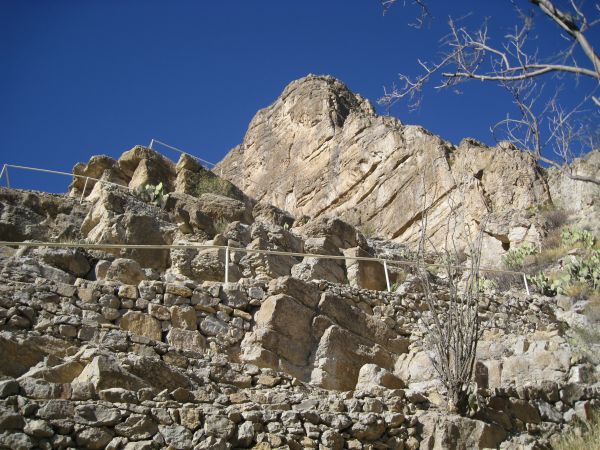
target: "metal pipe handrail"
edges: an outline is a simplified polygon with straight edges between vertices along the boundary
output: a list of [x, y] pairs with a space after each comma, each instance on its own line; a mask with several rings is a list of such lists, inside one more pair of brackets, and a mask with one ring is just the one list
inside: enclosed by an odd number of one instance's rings
[[131, 190], [132, 189], [127, 186], [105, 180], [100, 179], [89, 176], [77, 174], [70, 172], [66, 172], [54, 170], [37, 168], [25, 166], [10, 164], [3, 165], [7, 168], [13, 168], [40, 172], [56, 174], [62, 175], [79, 178], [83, 178], [96, 181], [105, 184], [107, 184]]
[[[181, 244], [103, 244], [77, 243], [34, 242], [0, 241], [0, 245], [7, 246], [40, 247], [73, 248], [79, 248], [100, 250], [105, 249], [128, 249], [151, 250], [163, 250], [220, 249], [235, 252], [250, 253], [283, 256], [338, 260], [348, 260], [378, 262], [383, 264], [400, 265], [417, 265], [417, 262], [408, 260], [396, 260], [384, 258], [337, 255], [329, 255], [309, 253], [279, 251], [275, 250], [251, 249], [243, 247], [235, 247], [224, 245], [202, 244], [195, 243]], [[518, 275], [527, 275], [523, 272], [504, 270], [492, 268], [480, 267], [480, 271]], [[468, 267], [456, 265], [448, 265], [432, 263], [425, 263], [425, 266], [430, 267], [444, 268], [446, 267], [464, 270], [469, 270]]]
[[173, 150], [191, 157], [199, 161], [212, 166], [216, 166], [216, 163], [211, 162], [203, 159], [187, 152], [158, 140], [153, 138], [150, 143], [149, 146], [150, 149], [153, 149], [153, 143], [157, 143], [163, 146]]

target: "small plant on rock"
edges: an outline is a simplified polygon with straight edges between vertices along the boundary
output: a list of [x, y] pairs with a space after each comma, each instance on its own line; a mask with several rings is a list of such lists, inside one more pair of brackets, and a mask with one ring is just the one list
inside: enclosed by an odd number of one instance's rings
[[522, 268], [526, 257], [537, 253], [535, 247], [530, 244], [525, 244], [515, 249], [508, 251], [506, 255], [504, 256], [503, 261], [506, 267], [512, 270], [517, 270]]
[[480, 278], [479, 281], [479, 290], [480, 292], [484, 292], [498, 289], [498, 284], [496, 280], [485, 278]]
[[527, 277], [528, 282], [541, 294], [547, 296], [555, 296], [557, 293], [557, 288], [555, 284], [550, 282], [547, 276], [542, 273], [537, 274], [539, 275], [531, 276]]
[[137, 197], [141, 200], [145, 202], [150, 203], [158, 207], [164, 208], [169, 195], [166, 191], [164, 186], [162, 182], [157, 185], [147, 184], [144, 186], [140, 186], [136, 188], [134, 192]]
[[210, 193], [223, 196], [234, 198], [235, 194], [234, 184], [207, 171], [204, 171], [196, 174], [195, 187], [195, 193], [197, 197], [199, 197], [204, 194]]
[[590, 286], [592, 290], [600, 290], [600, 250], [594, 250], [587, 258], [577, 258], [573, 261], [567, 264], [566, 268], [570, 278], [570, 283], [584, 283]]

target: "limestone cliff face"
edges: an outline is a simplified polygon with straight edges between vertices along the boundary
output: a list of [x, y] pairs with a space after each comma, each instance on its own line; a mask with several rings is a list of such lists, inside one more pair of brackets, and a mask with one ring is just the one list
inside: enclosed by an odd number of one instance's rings
[[401, 242], [414, 243], [418, 236], [423, 198], [431, 208], [429, 215], [429, 231], [436, 243], [442, 243], [448, 228], [448, 216], [451, 203], [464, 213], [464, 219], [457, 224], [457, 235], [465, 235], [465, 225], [480, 220], [486, 209], [495, 214], [487, 248], [502, 252], [514, 244], [538, 239], [539, 231], [534, 222], [520, 212], [551, 200], [542, 172], [528, 156], [507, 145], [491, 148], [471, 140], [465, 140], [457, 147], [420, 127], [404, 125], [394, 118], [378, 116], [369, 101], [350, 91], [341, 81], [331, 77], [309, 75], [290, 84], [272, 105], [258, 112], [250, 124], [243, 142], [229, 153], [215, 169], [251, 196], [281, 208], [296, 216], [332, 216], [341, 218], [369, 233]]
[[[590, 183], [584, 183], [572, 179], [558, 170], [553, 168], [548, 171], [548, 181], [552, 197], [555, 204], [561, 208], [577, 213], [577, 218], [576, 222], [579, 227], [590, 229], [597, 234], [600, 232], [600, 186]], [[585, 176], [598, 176], [600, 173], [600, 148], [580, 158], [575, 159], [571, 165], [572, 173]]]

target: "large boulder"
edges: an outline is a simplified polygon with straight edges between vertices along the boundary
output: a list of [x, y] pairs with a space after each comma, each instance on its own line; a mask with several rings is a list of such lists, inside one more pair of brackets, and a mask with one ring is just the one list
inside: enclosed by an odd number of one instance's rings
[[73, 168], [74, 177], [72, 182], [69, 187], [69, 195], [79, 198], [83, 194], [85, 196], [89, 195], [97, 183], [98, 179], [114, 182], [122, 185], [126, 185], [125, 176], [119, 168], [116, 160], [109, 156], [103, 155], [97, 155], [91, 157], [87, 164], [81, 163], [77, 163]]
[[138, 145], [132, 149], [123, 153], [118, 161], [118, 167], [129, 179], [129, 187], [132, 189], [148, 184], [157, 185], [162, 182], [168, 192], [173, 191], [173, 181], [175, 177], [175, 166], [173, 162], [154, 150]]
[[134, 260], [126, 258], [117, 258], [111, 262], [106, 271], [105, 278], [109, 280], [117, 281], [126, 285], [137, 285], [146, 278], [143, 270], [138, 262]]
[[239, 221], [248, 224], [253, 222], [251, 211], [242, 201], [229, 197], [212, 193], [203, 193], [197, 200], [199, 209], [208, 216], [216, 220], [224, 220], [228, 222]]
[[408, 351], [408, 340], [399, 336], [389, 325], [354, 305], [344, 298], [327, 292], [321, 294], [315, 285], [292, 277], [285, 277], [269, 282], [269, 295], [255, 315], [256, 327], [245, 336], [241, 344], [242, 360], [261, 366], [283, 370], [301, 379], [328, 389], [347, 390], [354, 389], [361, 369], [365, 364], [374, 364], [389, 371], [393, 369], [394, 361], [399, 355]]
[[[348, 281], [351, 286], [371, 290], [387, 290], [386, 276], [383, 264], [376, 261], [371, 261], [347, 259], [346, 266]], [[344, 250], [344, 256], [364, 258], [365, 257], [372, 257], [368, 252], [359, 247], [356, 247]]]
[[374, 364], [366, 364], [360, 368], [356, 386], [356, 390], [364, 390], [366, 391], [379, 388], [396, 389], [401, 389], [406, 387], [404, 382], [399, 378], [389, 371]]
[[425, 448], [433, 450], [441, 450], [451, 448], [459, 450], [481, 449], [488, 448], [496, 448], [506, 438], [507, 434], [502, 428], [497, 425], [488, 423], [481, 421], [455, 415], [444, 415], [437, 413], [428, 413], [418, 418], [423, 425], [422, 439], [420, 448]]
[[352, 390], [356, 386], [361, 368], [366, 364], [374, 364], [385, 369], [392, 369], [394, 356], [379, 345], [369, 340], [360, 337], [336, 325], [331, 325], [322, 336], [317, 347], [315, 355], [315, 366], [311, 375], [311, 382], [325, 389], [346, 390]]
[[[218, 248], [197, 249], [189, 248], [191, 249], [179, 250], [171, 250], [171, 271], [184, 276], [190, 279], [200, 281], [218, 281], [223, 282], [225, 278], [225, 268], [226, 250]], [[228, 262], [228, 268], [229, 282], [236, 282], [243, 276], [237, 264], [232, 263], [230, 253], [230, 259]], [[182, 241], [176, 241], [176, 244], [182, 244]]]
[[214, 236], [215, 232], [214, 223], [214, 219], [202, 211], [201, 207], [196, 198], [187, 194], [175, 192], [170, 194], [166, 201], [165, 208], [173, 217], [174, 221], [178, 224], [179, 229], [187, 234], [193, 233], [197, 234], [199, 233], [207, 237]]
[[106, 355], [98, 355], [88, 364], [74, 381], [75, 382], [84, 383], [88, 382], [93, 384], [96, 391], [112, 388], [124, 388], [130, 390], [136, 390], [149, 386], [144, 380], [126, 370], [115, 357]]
[[43, 360], [47, 353], [39, 346], [29, 340], [20, 338], [8, 333], [2, 333], [0, 336], [0, 358], [3, 362], [0, 366], [0, 374], [7, 376], [17, 377], [27, 372], [33, 366]]
[[[135, 244], [160, 245], [171, 244], [177, 227], [171, 223], [167, 214], [156, 206], [143, 202], [124, 190], [111, 186], [103, 186], [99, 197], [91, 208], [82, 225], [81, 232], [89, 242], [99, 244]], [[116, 255], [125, 256], [138, 261], [142, 267], [165, 269], [169, 264], [169, 250], [123, 249], [106, 249]]]
[[283, 359], [295, 366], [303, 367], [308, 365], [308, 359], [312, 348], [311, 325], [315, 312], [288, 295], [280, 294], [267, 298], [255, 316], [256, 326], [253, 333], [248, 335], [242, 344], [244, 360], [263, 366], [277, 368], [281, 365], [279, 359]]

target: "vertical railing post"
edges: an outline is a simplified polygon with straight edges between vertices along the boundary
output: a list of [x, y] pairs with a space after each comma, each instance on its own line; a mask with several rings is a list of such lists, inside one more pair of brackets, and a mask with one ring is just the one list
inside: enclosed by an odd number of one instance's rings
[[387, 262], [388, 261], [384, 260], [384, 268], [386, 283], [388, 292], [391, 292], [391, 288], [388, 271], [387, 266]]
[[8, 171], [9, 167], [8, 165], [5, 165], [5, 173], [7, 188], [10, 188], [9, 169]]
[[3, 164], [2, 169], [0, 172], [0, 182], [2, 178], [2, 176], [3, 176], [6, 169], [6, 164]]
[[154, 139], [151, 139], [149, 146], [150, 149], [153, 149]]
[[523, 278], [527, 294], [529, 296], [531, 295], [530, 292], [526, 276], [527, 275], [523, 274]]
[[229, 245], [227, 245], [225, 253], [225, 285], [227, 286], [229, 282]]
[[82, 203], [84, 198], [88, 182], [89, 181], [89, 177], [86, 177], [86, 182], [85, 180], [84, 188], [83, 188], [80, 200], [80, 204]]

